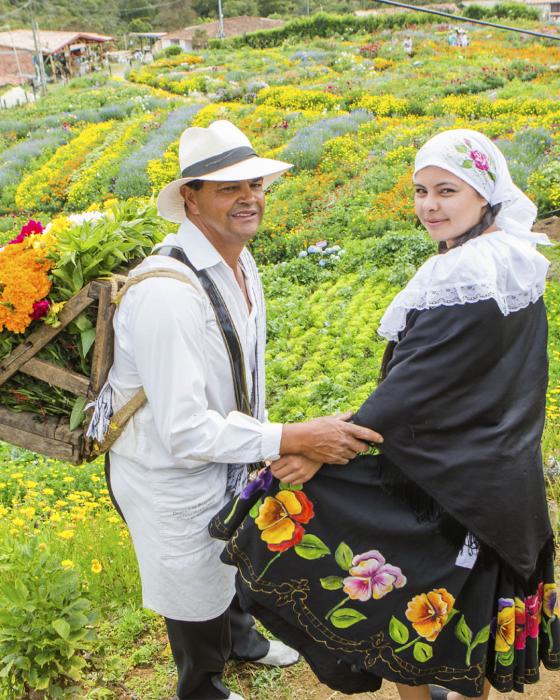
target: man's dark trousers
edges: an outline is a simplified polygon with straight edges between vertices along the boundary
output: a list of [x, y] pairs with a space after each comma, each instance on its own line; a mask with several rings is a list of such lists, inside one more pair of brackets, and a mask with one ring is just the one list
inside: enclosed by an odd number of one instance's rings
[[227, 698], [230, 692], [223, 684], [221, 677], [226, 661], [230, 659], [250, 661], [262, 658], [269, 652], [270, 644], [254, 627], [254, 620], [250, 615], [242, 611], [235, 596], [229, 609], [220, 616], [210, 621], [196, 622], [177, 621], [165, 618], [171, 649], [178, 673], [177, 697], [181, 700], [216, 700]]

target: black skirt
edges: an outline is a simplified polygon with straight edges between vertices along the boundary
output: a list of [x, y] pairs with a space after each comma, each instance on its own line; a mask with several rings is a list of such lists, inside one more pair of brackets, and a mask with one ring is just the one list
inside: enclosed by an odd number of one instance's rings
[[238, 567], [238, 587], [241, 603], [280, 639], [301, 652], [322, 683], [347, 694], [378, 690], [383, 679], [410, 685], [436, 683], [474, 698], [482, 693], [485, 676], [500, 692], [522, 691], [524, 684], [538, 682], [540, 661], [549, 669], [560, 669], [560, 629], [552, 546], [544, 549], [529, 584], [519, 579], [499, 559], [479, 550], [476, 541], [468, 535], [460, 548], [445, 531], [446, 518], [438, 515], [422, 520], [403, 499], [383, 487], [377, 457], [360, 457], [344, 467], [326, 465], [305, 487], [287, 487], [274, 480], [263, 480], [264, 491], [225, 548], [223, 561]]

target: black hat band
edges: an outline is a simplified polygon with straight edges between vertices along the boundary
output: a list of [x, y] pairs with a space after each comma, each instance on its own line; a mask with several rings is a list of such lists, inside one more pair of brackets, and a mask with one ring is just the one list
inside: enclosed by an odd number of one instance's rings
[[242, 147], [238, 147], [190, 165], [183, 169], [182, 173], [182, 177], [197, 178], [238, 163], [257, 155], [251, 147], [246, 146]]

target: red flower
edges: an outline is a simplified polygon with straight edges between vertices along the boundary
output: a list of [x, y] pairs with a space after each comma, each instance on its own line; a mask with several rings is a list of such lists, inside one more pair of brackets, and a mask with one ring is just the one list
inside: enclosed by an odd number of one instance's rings
[[32, 320], [38, 320], [48, 315], [51, 306], [51, 302], [47, 299], [43, 299], [34, 303], [32, 312], [30, 316]]
[[542, 594], [539, 595], [540, 591], [535, 594], [526, 598], [525, 600], [526, 612], [526, 636], [535, 639], [539, 637], [539, 628], [541, 620], [541, 600]]
[[20, 243], [28, 236], [32, 234], [41, 233], [44, 231], [44, 227], [42, 225], [40, 221], [30, 220], [21, 228], [20, 233], [15, 239], [11, 240], [8, 244], [15, 244]]

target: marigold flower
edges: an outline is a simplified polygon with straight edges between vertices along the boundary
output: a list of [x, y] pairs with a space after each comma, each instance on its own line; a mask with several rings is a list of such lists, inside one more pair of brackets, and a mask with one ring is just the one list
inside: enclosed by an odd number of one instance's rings
[[75, 568], [75, 565], [73, 561], [68, 559], [66, 559], [61, 561], [61, 567], [66, 570], [73, 569]]
[[67, 529], [67, 530], [60, 531], [57, 535], [60, 539], [65, 540], [69, 540], [73, 538], [75, 534], [74, 530]]
[[47, 547], [46, 543], [42, 542], [41, 541], [38, 546], [39, 551], [44, 551], [48, 548]]

